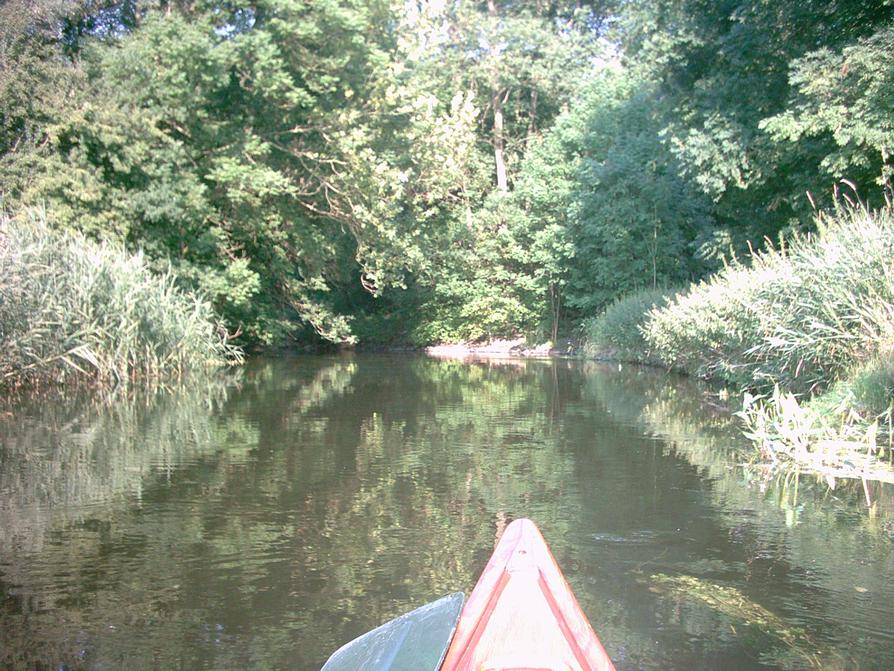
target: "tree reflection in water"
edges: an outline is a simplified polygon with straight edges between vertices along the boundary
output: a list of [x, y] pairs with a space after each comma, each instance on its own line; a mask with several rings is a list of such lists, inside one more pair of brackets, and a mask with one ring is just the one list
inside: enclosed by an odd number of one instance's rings
[[[621, 669], [657, 666], [703, 668], [761, 657], [768, 667], [793, 668], [784, 642], [761, 634], [737, 636], [747, 625], [701, 601], [650, 590], [649, 575], [683, 575], [725, 584], [782, 618], [798, 620], [825, 649], [854, 654], [839, 624], [848, 617], [870, 630], [863, 644], [876, 655], [887, 639], [871, 627], [881, 613], [865, 597], [889, 593], [890, 551], [881, 532], [892, 500], [882, 491], [873, 517], [801, 480], [796, 501], [790, 483], [765, 482], [740, 465], [743, 453], [731, 449], [740, 439], [726, 412], [706, 413], [697, 387], [655, 373], [566, 362], [513, 361], [468, 363], [420, 358], [365, 355], [255, 361], [235, 376], [101, 402], [94, 399], [42, 400], [9, 407], [0, 424], [0, 668], [246, 669], [265, 668], [317, 669], [333, 648], [383, 621], [452, 590], [470, 590], [504, 524], [522, 515], [536, 519], [588, 615]], [[860, 551], [872, 561], [846, 568]], [[860, 616], [845, 616], [843, 608], [863, 608]]]

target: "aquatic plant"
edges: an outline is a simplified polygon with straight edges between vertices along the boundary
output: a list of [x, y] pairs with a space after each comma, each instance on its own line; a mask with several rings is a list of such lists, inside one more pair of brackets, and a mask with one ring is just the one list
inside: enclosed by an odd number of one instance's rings
[[828, 653], [819, 649], [806, 630], [789, 623], [763, 606], [750, 599], [735, 587], [723, 585], [693, 576], [679, 575], [656, 574], [651, 576], [652, 589], [657, 592], [665, 592], [677, 598], [701, 603], [711, 609], [741, 624], [755, 629], [765, 635], [778, 640], [788, 647], [800, 662], [798, 668], [830, 668], [826, 665]]
[[[847, 402], [835, 409], [822, 408], [828, 403], [828, 398], [817, 404], [801, 403], [793, 394], [782, 392], [777, 385], [772, 395], [766, 398], [746, 394], [742, 410], [736, 414], [745, 422], [746, 434], [755, 444], [764, 458], [774, 466], [791, 462], [798, 468], [821, 474], [834, 490], [838, 478], [849, 478], [894, 483], [894, 469], [891, 464], [891, 411], [874, 418], [863, 417]], [[867, 505], [872, 504], [867, 490]]]
[[227, 334], [208, 303], [199, 295], [179, 289], [171, 271], [154, 272], [142, 254], [128, 254], [121, 245], [94, 242], [79, 233], [53, 231], [42, 211], [30, 211], [16, 217], [0, 216], [0, 377], [0, 384], [7, 387], [88, 380], [102, 385], [120, 384], [134, 378], [157, 378], [242, 360], [240, 350], [228, 343]]

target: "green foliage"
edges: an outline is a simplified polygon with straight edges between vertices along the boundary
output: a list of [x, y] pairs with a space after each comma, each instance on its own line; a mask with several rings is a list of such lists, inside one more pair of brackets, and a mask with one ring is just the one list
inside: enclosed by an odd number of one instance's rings
[[21, 0], [10, 0], [0, 5], [0, 198], [6, 207], [14, 206], [32, 180], [34, 172], [42, 157], [46, 155], [47, 127], [66, 104], [67, 97], [82, 81], [82, 72], [62, 55], [62, 44], [56, 31], [58, 21], [76, 4], [68, 0], [54, 0], [37, 4]]
[[[535, 331], [539, 317], [526, 300], [524, 278], [520, 272], [513, 272], [513, 253], [518, 251], [510, 231], [503, 229], [488, 235], [486, 230], [476, 239], [472, 248], [455, 252], [454, 272], [446, 276], [432, 288], [431, 298], [423, 304], [426, 319], [412, 332], [413, 341], [419, 344], [439, 342], [480, 341], [496, 337]], [[466, 269], [467, 274], [454, 274], [457, 269]]]
[[[566, 229], [566, 208], [553, 197], [566, 186], [555, 182], [565, 165], [553, 169], [553, 157], [542, 134], [569, 100], [580, 79], [591, 69], [590, 60], [599, 45], [589, 27], [567, 14], [560, 19], [543, 8], [497, 2], [491, 11], [479, 3], [462, 2], [447, 6], [423, 5], [406, 14], [401, 49], [406, 56], [400, 87], [414, 104], [406, 138], [413, 142], [400, 146], [409, 160], [401, 165], [406, 183], [399, 220], [403, 236], [417, 245], [400, 250], [414, 260], [406, 277], [421, 316], [408, 332], [416, 343], [465, 340], [534, 333], [554, 337], [564, 316], [565, 263], [573, 251]], [[512, 191], [495, 188], [495, 146], [499, 142]], [[500, 115], [505, 125], [497, 138], [496, 117]], [[390, 292], [388, 304], [398, 302]]]
[[646, 340], [667, 363], [689, 372], [709, 376], [751, 387], [780, 385], [789, 391], [814, 391], [824, 387], [874, 355], [890, 351], [894, 333], [894, 277], [890, 268], [894, 249], [894, 213], [890, 208], [877, 212], [851, 210], [818, 219], [818, 235], [798, 238], [785, 247], [756, 255], [750, 268], [735, 262], [650, 315], [646, 329]]
[[646, 289], [635, 292], [615, 301], [598, 316], [585, 321], [583, 325], [583, 349], [588, 355], [600, 358], [606, 357], [618, 360], [629, 360], [644, 363], [655, 363], [659, 361], [650, 355], [649, 346], [643, 335], [647, 315], [654, 309], [664, 307], [673, 297], [676, 291], [661, 289]]
[[162, 261], [169, 259], [182, 279], [208, 293], [225, 319], [249, 343], [265, 343], [297, 331], [295, 317], [308, 324], [325, 340], [352, 341], [346, 318], [335, 312], [327, 296], [351, 275], [376, 276], [375, 285], [386, 285], [390, 278], [380, 271], [381, 247], [390, 250], [389, 214], [397, 182], [389, 166], [377, 157], [376, 130], [365, 125], [364, 115], [373, 116], [378, 99], [372, 92], [384, 71], [378, 42], [388, 39], [377, 4], [315, 3], [311, 9], [299, 3], [269, 2], [254, 8], [254, 20], [246, 25], [232, 24], [213, 11], [185, 17], [176, 12], [145, 14], [137, 31], [123, 38], [115, 49], [96, 43], [85, 54], [91, 85], [86, 95], [51, 128], [52, 157], [29, 199], [46, 203], [62, 224], [101, 238], [116, 237]]
[[218, 321], [209, 304], [196, 295], [176, 288], [172, 274], [157, 275], [151, 271], [143, 255], [127, 255], [119, 245], [92, 243], [79, 234], [52, 232], [42, 215], [0, 220], [0, 265], [3, 269], [3, 280], [0, 286], [0, 348], [4, 353], [0, 368], [0, 384], [5, 386], [32, 385], [48, 382], [67, 382], [84, 379], [107, 385], [125, 383], [132, 377], [155, 378], [242, 360], [239, 350], [228, 344], [225, 329]]
[[835, 148], [823, 157], [820, 166], [827, 175], [835, 180], [847, 178], [868, 186], [872, 178], [879, 185], [887, 187], [890, 194], [894, 166], [891, 162], [894, 145], [894, 65], [890, 56], [894, 50], [894, 26], [886, 26], [874, 34], [840, 50], [825, 48], [812, 52], [792, 62], [790, 79], [795, 92], [786, 111], [761, 122], [775, 139], [796, 143], [808, 140], [832, 138]]
[[586, 313], [599, 310], [620, 296], [640, 288], [680, 283], [701, 275], [704, 266], [697, 257], [698, 242], [707, 231], [711, 222], [707, 199], [681, 179], [676, 161], [665, 149], [658, 137], [657, 115], [645, 102], [656, 94], [650, 83], [638, 81], [627, 74], [607, 70], [593, 85], [582, 108], [586, 114], [586, 132], [579, 150], [583, 156], [579, 166], [571, 228], [576, 250], [570, 278], [569, 303]]
[[[792, 84], [799, 87], [804, 64], [815, 61], [817, 55], [851, 45], [892, 23], [891, 0], [847, 0], [832, 3], [820, 0], [791, 3], [770, 3], [758, 0], [706, 3], [699, 0], [661, 0], [657, 2], [634, 2], [621, 14], [618, 33], [628, 65], [646, 69], [659, 84], [658, 100], [670, 111], [664, 116], [662, 138], [681, 165], [680, 175], [696, 184], [714, 201], [715, 216], [732, 224], [737, 238], [757, 240], [796, 223], [808, 227], [810, 210], [805, 191], [817, 194], [831, 186], [821, 165], [836, 148], [821, 137], [794, 146], [762, 131], [763, 120], [803, 106], [797, 97], [790, 99], [789, 70], [795, 68]], [[861, 97], [858, 80], [844, 81], [848, 96]], [[840, 67], [815, 70], [812, 75], [836, 79]], [[814, 101], [822, 107], [825, 101], [817, 97]]]
[[224, 4], [202, 0], [58, 0], [40, 4], [11, 0], [0, 8], [0, 193], [7, 206], [45, 205], [57, 226], [143, 250], [156, 268], [172, 267], [181, 285], [202, 291], [243, 345], [268, 346], [309, 339], [353, 344], [359, 336], [392, 343], [397, 333], [416, 342], [533, 334], [550, 339], [632, 291], [699, 280], [734, 253], [742, 257], [765, 239], [812, 229], [808, 196], [819, 210], [831, 205], [830, 179], [855, 182], [863, 201], [878, 207], [891, 180], [892, 5], [890, 0], [781, 3], [760, 0], [552, 3], [509, 2], [395, 3], [385, 0], [267, 0]]
[[[496, 184], [494, 148], [501, 142], [510, 184], [514, 181], [530, 142], [558, 116], [582, 81], [592, 74], [592, 61], [602, 50], [595, 28], [605, 15], [606, 9], [596, 2], [586, 11], [576, 7], [559, 10], [561, 3], [498, 2], [486, 3], [463, 0], [455, 3], [420, 3], [407, 17], [404, 36], [411, 57], [421, 74], [436, 82], [441, 96], [469, 92], [479, 112], [481, 128], [477, 138], [478, 150], [488, 157], [490, 187]], [[498, 114], [502, 116], [504, 127], [498, 138], [495, 134]]]

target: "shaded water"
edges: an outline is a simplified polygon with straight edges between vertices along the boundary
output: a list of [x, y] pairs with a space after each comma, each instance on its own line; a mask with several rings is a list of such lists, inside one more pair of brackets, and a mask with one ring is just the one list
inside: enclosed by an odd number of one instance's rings
[[658, 372], [569, 362], [512, 361], [470, 364], [413, 357], [359, 356], [256, 361], [235, 376], [189, 388], [109, 401], [32, 402], [3, 408], [0, 417], [0, 669], [317, 669], [333, 649], [379, 623], [453, 590], [470, 591], [505, 523], [523, 515], [537, 521], [586, 612], [620, 669], [894, 669], [894, 545], [891, 521], [894, 498], [888, 489], [869, 488], [874, 507], [867, 509], [862, 487], [831, 492], [811, 479], [768, 478], [741, 464], [740, 439], [727, 413], [706, 411], [702, 389]]

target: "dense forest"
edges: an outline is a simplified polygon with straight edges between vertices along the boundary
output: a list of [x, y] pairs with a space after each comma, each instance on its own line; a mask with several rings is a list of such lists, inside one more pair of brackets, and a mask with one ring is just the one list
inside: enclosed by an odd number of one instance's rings
[[426, 343], [515, 335], [554, 339], [633, 290], [683, 285], [707, 277], [732, 258], [812, 229], [815, 214], [849, 200], [876, 207], [890, 197], [894, 170], [894, 3], [890, 0], [527, 0], [6, 0], [0, 7], [0, 197], [10, 222], [40, 212], [51, 228], [142, 253], [149, 267], [206, 296], [234, 341], [248, 348], [318, 342], [375, 344]]

